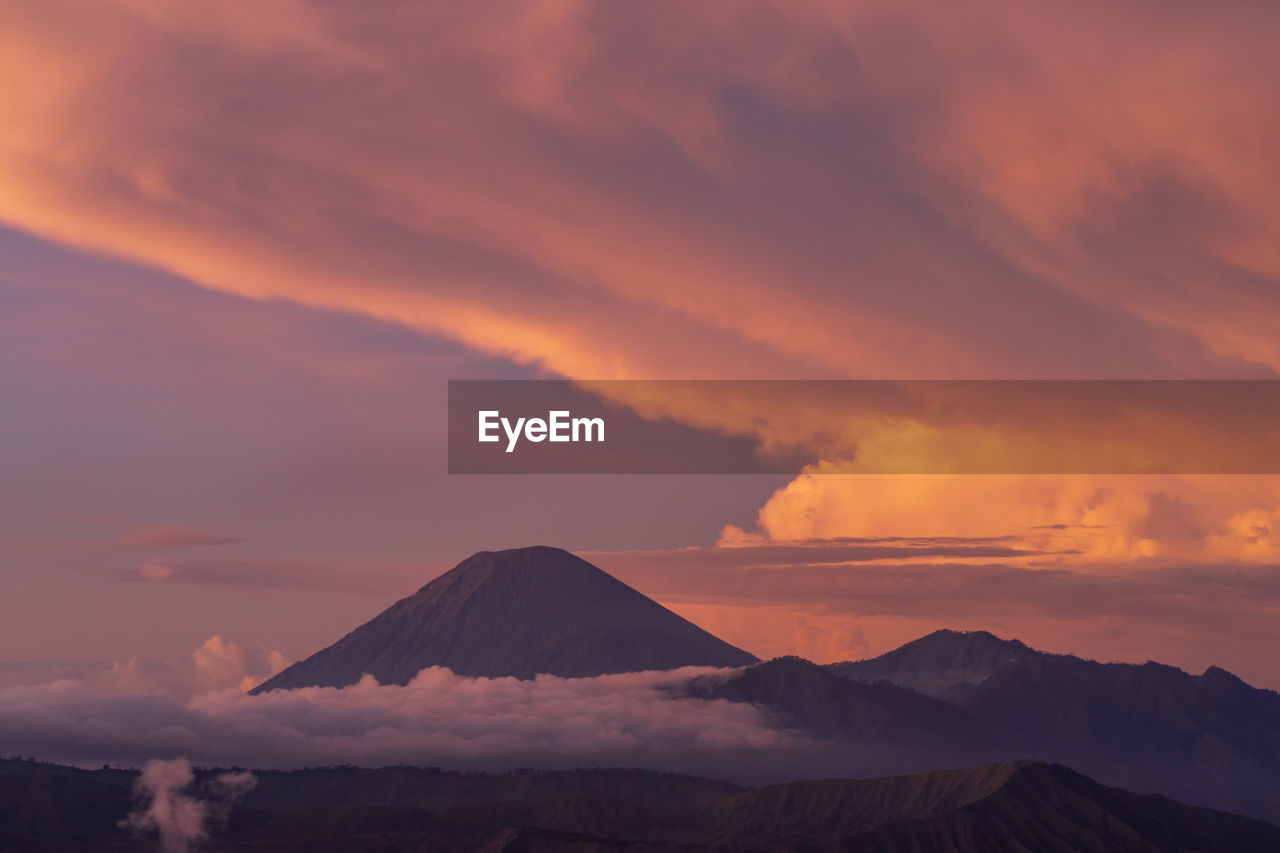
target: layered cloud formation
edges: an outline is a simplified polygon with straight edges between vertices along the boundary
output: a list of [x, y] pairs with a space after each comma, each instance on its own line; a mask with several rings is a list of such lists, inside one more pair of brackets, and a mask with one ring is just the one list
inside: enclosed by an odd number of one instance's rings
[[215, 288], [367, 313], [576, 377], [740, 375], [1217, 375], [1280, 367], [1277, 306], [1265, 288], [1280, 272], [1275, 246], [1276, 61], [1269, 38], [1278, 14], [1266, 5], [1234, 3], [1220, 13], [1146, 2], [1090, 12], [993, 0], [959, 11], [917, 3], [753, 3], [724, 8], [633, 9], [547, 2], [462, 10], [432, 3], [381, 9], [285, 2], [267, 17], [244, 9], [199, 16], [175, 6], [120, 1], [93, 6], [9, 4], [4, 44], [10, 75], [33, 81], [6, 101], [0, 135], [0, 218], [36, 233], [141, 260]]
[[[1258, 4], [1233, 3], [1220, 14], [1147, 2], [1092, 12], [991, 0], [959, 13], [915, 3], [750, 3], [722, 9], [643, 10], [534, 2], [467, 10], [431, 4], [381, 9], [282, 3], [270, 17], [226, 9], [211, 16], [123, 0], [85, 10], [52, 3], [6, 9], [5, 56], [29, 85], [6, 102], [0, 134], [0, 219], [43, 236], [128, 257], [222, 291], [349, 311], [456, 339], [471, 348], [572, 377], [734, 376], [1129, 377], [1269, 375], [1279, 368], [1275, 208], [1278, 66], [1268, 38], [1278, 13]], [[687, 422], [732, 429], [742, 412], [676, 411]], [[795, 419], [812, 433], [827, 430], [808, 410]], [[772, 501], [767, 527], [788, 502]]]
[[679, 770], [710, 759], [722, 767], [748, 768], [754, 759], [800, 746], [795, 762], [803, 759], [805, 738], [770, 726], [760, 710], [748, 704], [679, 698], [677, 688], [690, 678], [722, 672], [701, 668], [572, 679], [538, 676], [536, 680], [466, 678], [442, 668], [429, 668], [403, 687], [378, 685], [370, 676], [348, 688], [309, 688], [251, 696], [236, 690], [201, 693], [186, 701], [165, 690], [115, 692], [75, 680], [0, 690], [0, 754], [36, 754], [48, 760], [87, 764], [137, 764], [153, 758], [184, 757], [201, 766], [293, 767], [341, 764], [380, 766], [402, 763], [456, 767], [619, 765]]
[[758, 514], [756, 531], [748, 533], [731, 526], [722, 531], [721, 542], [726, 545], [848, 537], [1011, 537], [1010, 545], [1030, 550], [1032, 557], [1054, 553], [1075, 563], [1147, 558], [1225, 562], [1270, 562], [1280, 555], [1280, 478], [1269, 476], [823, 476], [820, 467], [775, 492]]
[[[296, 2], [201, 9], [129, 0], [85, 4], [0, 2], [0, 69], [15, 85], [0, 104], [0, 222], [76, 249], [130, 260], [109, 287], [71, 266], [62, 300], [15, 287], [5, 342], [19, 341], [13, 424], [33, 424], [4, 475], [27, 528], [76, 494], [134, 513], [90, 568], [150, 582], [113, 602], [137, 617], [114, 622], [119, 645], [153, 643], [162, 619], [173, 643], [212, 585], [255, 589], [216, 605], [256, 624], [284, 625], [295, 610], [317, 625], [322, 599], [267, 600], [258, 592], [320, 586], [387, 597], [427, 579], [397, 580], [415, 550], [435, 546], [421, 519], [458, 536], [432, 558], [600, 526], [607, 503], [611, 546], [663, 548], [632, 530], [668, 530], [739, 497], [737, 485], [679, 503], [669, 495], [705, 487], [602, 486], [501, 483], [502, 499], [529, 507], [493, 541], [488, 491], [456, 481], [434, 490], [422, 435], [433, 408], [419, 377], [458, 374], [488, 356], [568, 377], [1248, 377], [1280, 371], [1280, 209], [1280, 98], [1275, 5], [1136, 2], [1096, 9], [988, 0], [950, 9], [919, 2], [592, 5], [561, 3], [351, 5]], [[911, 620], [895, 641], [963, 615], [1055, 648], [1144, 626], [1123, 648], [1139, 656], [1195, 655], [1202, 635], [1239, 631], [1237, 654], [1254, 657], [1272, 609], [1280, 488], [1264, 478], [821, 477], [821, 465], [768, 497], [757, 516], [740, 509], [680, 529], [686, 543], [723, 527], [721, 554], [652, 553], [638, 587], [685, 607], [715, 608], [713, 593], [756, 611], [706, 614], [818, 657], [884, 649], [873, 620]], [[805, 542], [848, 538], [985, 539], [986, 554], [940, 550], [816, 564]], [[13, 586], [40, 591], [60, 620], [101, 620], [98, 596], [34, 565]], [[783, 439], [831, 440], [830, 466], [850, 447], [838, 412], [813, 433], [819, 406], [773, 426]], [[663, 412], [708, 429], [754, 430], [751, 409], [690, 407], [666, 400]], [[62, 640], [12, 612], [5, 646], [29, 657]], [[384, 343], [385, 328], [452, 339], [458, 349], [429, 355]], [[228, 647], [210, 651], [209, 678], [231, 688], [238, 665]], [[356, 622], [352, 605], [334, 605], [310, 644]], [[699, 572], [663, 586], [660, 558], [672, 567], [697, 556]], [[128, 322], [150, 324], [164, 358], [139, 347]], [[0, 544], [21, 556], [67, 550], [6, 537]], [[220, 372], [196, 357], [211, 351], [237, 356]], [[580, 501], [560, 518], [546, 490]], [[1053, 615], [1062, 643], [1033, 635]], [[200, 560], [165, 548], [223, 547]], [[393, 541], [371, 567], [369, 540]], [[121, 329], [100, 319], [128, 303]], [[206, 584], [186, 599], [173, 591], [185, 582]]]

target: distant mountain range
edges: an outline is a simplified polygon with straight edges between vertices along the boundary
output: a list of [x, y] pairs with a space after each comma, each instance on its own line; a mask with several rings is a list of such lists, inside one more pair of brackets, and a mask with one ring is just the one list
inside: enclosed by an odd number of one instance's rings
[[295, 664], [252, 691], [313, 686], [347, 686], [368, 672], [384, 684], [405, 684], [424, 667], [445, 666], [462, 675], [530, 678], [541, 672], [571, 678], [623, 672], [672, 669], [691, 665], [733, 667], [756, 662], [756, 657], [711, 635], [589, 563], [561, 549], [540, 546], [496, 552], [478, 552], [330, 646]]
[[[497, 853], [608, 853], [612, 851], [868, 851], [872, 853], [1025, 853], [1029, 851], [1099, 851], [1103, 853], [1243, 853], [1280, 850], [1280, 828], [1257, 820], [1103, 786], [1065, 767], [1034, 760], [879, 779], [805, 781], [745, 790], [721, 782], [635, 770], [456, 774], [438, 770], [329, 768], [262, 774], [258, 790], [230, 813], [228, 826], [199, 847], [206, 851], [493, 851]], [[25, 762], [0, 762], [0, 850], [52, 853], [137, 850], [139, 844], [116, 824], [130, 806], [131, 773], [117, 770], [91, 771]]]
[[1217, 666], [1198, 676], [1154, 662], [1142, 664], [1100, 663], [1071, 656], [1039, 653], [1016, 641], [1001, 640], [985, 632], [939, 631], [875, 659], [826, 667], [828, 672], [865, 684], [891, 684], [933, 694], [935, 702], [968, 715], [983, 735], [983, 756], [1033, 756], [1064, 763], [1106, 782], [1139, 791], [1163, 793], [1181, 800], [1280, 820], [1280, 693], [1254, 688]]
[[804, 731], [831, 741], [823, 772], [844, 775], [873, 775], [1030, 757], [1066, 764], [1106, 783], [1280, 822], [1280, 693], [1253, 687], [1215, 667], [1198, 676], [1161, 664], [1104, 664], [1067, 655], [1046, 654], [983, 632], [939, 631], [873, 660], [819, 666], [799, 658], [782, 658], [746, 667], [730, 674], [695, 678], [684, 687], [688, 695], [750, 703], [767, 710], [777, 727]]
[[[691, 681], [683, 690], [692, 697], [751, 703], [764, 710], [776, 727], [797, 730], [829, 743], [818, 771], [831, 776], [875, 776], [1034, 757], [1071, 766], [1107, 784], [1280, 821], [1280, 694], [1255, 688], [1215, 667], [1198, 676], [1161, 664], [1103, 664], [1066, 655], [1047, 654], [985, 632], [938, 631], [874, 659], [821, 666], [793, 657], [758, 663], [753, 656], [718, 639], [566, 551], [541, 547], [478, 553], [331, 646], [277, 675], [257, 690], [317, 685], [340, 686], [354, 683], [366, 671], [385, 683], [404, 684], [425, 666], [444, 665], [464, 675], [529, 677], [542, 672], [568, 677], [696, 665], [737, 668]], [[794, 765], [778, 779], [798, 778]]]

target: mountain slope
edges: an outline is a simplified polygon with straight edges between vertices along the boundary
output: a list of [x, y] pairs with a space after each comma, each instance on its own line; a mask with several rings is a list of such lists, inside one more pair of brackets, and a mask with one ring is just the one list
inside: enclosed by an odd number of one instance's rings
[[1105, 664], [1064, 655], [1046, 655], [1013, 661], [982, 682], [958, 704], [1000, 736], [1011, 750], [1066, 763], [1106, 782], [1139, 791], [1154, 791], [1190, 802], [1252, 814], [1275, 820], [1280, 819], [1280, 693], [1254, 688], [1217, 667], [1198, 677], [1163, 664]]
[[[1004, 760], [1010, 756], [1031, 755], [1072, 766], [1094, 778], [1135, 791], [1160, 793], [1188, 802], [1280, 821], [1280, 693], [1254, 688], [1217, 666], [1198, 676], [1161, 664], [1098, 663], [1068, 655], [1046, 654], [983, 632], [938, 631], [875, 659], [831, 665], [826, 670], [870, 685], [891, 683], [929, 693], [968, 715], [984, 734], [975, 760]], [[840, 713], [854, 720], [862, 713], [858, 702], [848, 700]], [[896, 772], [916, 765], [881, 765], [881, 772]]]
[[871, 742], [929, 750], [937, 759], [932, 766], [944, 763], [959, 745], [976, 746], [983, 738], [982, 730], [968, 714], [947, 703], [889, 683], [863, 683], [836, 676], [826, 668], [797, 657], [783, 657], [751, 666], [730, 674], [695, 678], [685, 687], [687, 694], [699, 698], [749, 702], [770, 710], [778, 727], [801, 729], [827, 739]]
[[440, 664], [462, 675], [529, 678], [539, 673], [575, 677], [696, 665], [730, 667], [755, 662], [755, 657], [716, 638], [580, 558], [560, 549], [539, 546], [498, 552], [479, 552], [335, 643], [273, 677], [253, 691], [310, 686], [343, 686], [355, 683], [366, 672], [385, 684], [405, 684], [424, 667]]
[[[1187, 806], [1161, 796], [1139, 795], [1117, 788], [1104, 786], [1060, 764], [1029, 763], [1021, 765], [998, 790], [955, 810], [887, 825], [857, 836], [857, 850], [872, 853], [927, 850], [942, 853], [1024, 853], [1028, 851], [1096, 851], [1100, 853], [1119, 853], [1265, 851], [1280, 849], [1280, 827], [1221, 811]], [[833, 849], [828, 844], [806, 849]]]
[[942, 629], [906, 644], [877, 658], [830, 664], [827, 669], [843, 677], [865, 682], [888, 681], [930, 696], [946, 698], [962, 695], [971, 687], [983, 681], [1008, 663], [1022, 658], [1043, 655], [1017, 640], [1004, 640], [984, 631], [962, 632]]

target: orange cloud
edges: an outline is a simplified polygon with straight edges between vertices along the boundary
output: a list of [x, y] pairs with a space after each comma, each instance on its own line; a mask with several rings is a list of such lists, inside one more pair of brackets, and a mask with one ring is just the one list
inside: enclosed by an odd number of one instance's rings
[[844, 613], [825, 613], [800, 608], [671, 603], [666, 606], [715, 635], [766, 660], [780, 656], [797, 655], [820, 664], [872, 657], [871, 648], [863, 627], [863, 620], [852, 620]]
[[[225, 292], [362, 314], [576, 379], [679, 377], [1230, 377], [1272, 375], [1280, 368], [1280, 211], [1274, 187], [1280, 184], [1280, 60], [1273, 44], [1280, 8], [1258, 3], [1215, 8], [1143, 2], [1093, 9], [991, 0], [949, 8], [918, 2], [593, 5], [537, 2], [473, 5], [280, 4], [191, 11], [177, 3], [0, 2], [0, 73], [14, 82], [0, 106], [0, 222], [84, 249], [123, 256]], [[1076, 551], [1087, 566], [1162, 559], [1273, 560], [1280, 500], [1275, 482], [1259, 478], [840, 478], [811, 473], [774, 494], [751, 531], [726, 530], [726, 545], [856, 536], [1012, 537], [1029, 551]], [[680, 419], [717, 429], [755, 429], [749, 410], [667, 404]], [[929, 436], [907, 426], [878, 433], [879, 453], [923, 452]], [[812, 410], [798, 410], [761, 440], [818, 439]], [[155, 579], [234, 577], [225, 566], [164, 565], [143, 574]], [[844, 451], [850, 423], [817, 423]], [[773, 636], [807, 630], [787, 614]]]
[[[4, 44], [8, 77], [30, 82], [6, 100], [0, 128], [0, 219], [44, 236], [137, 259], [226, 291], [365, 313], [572, 376], [1069, 375], [1101, 369], [1178, 373], [1277, 367], [1275, 303], [1255, 282], [1275, 277], [1275, 125], [1271, 10], [1256, 8], [1207, 20], [1142, 4], [1098, 12], [1098, 20], [993, 0], [960, 13], [911, 4], [780, 4], [635, 10], [527, 2], [463, 10], [425, 5], [372, 12], [356, 7], [285, 3], [268, 16], [236, 9], [198, 18], [176, 7], [142, 3], [6, 5]], [[1087, 352], [1092, 327], [1112, 357]]]
[[576, 383], [602, 398], [621, 401], [646, 419], [668, 418], [712, 431], [751, 437], [766, 458], [821, 460], [820, 473], [914, 474], [975, 474], [1280, 473], [1280, 437], [1274, 425], [1280, 416], [1280, 384], [1270, 380], [1257, 382], [1188, 381], [1180, 382], [873, 381], [869, 382], [632, 382], [590, 381]]
[[[868, 536], [1010, 536], [1028, 548], [1071, 553], [1056, 559], [1074, 562], [1156, 558], [1180, 560], [1275, 560], [1280, 554], [1275, 519], [1280, 506], [1280, 478], [1255, 476], [874, 476], [825, 476], [818, 472], [803, 475], [775, 493], [758, 514], [759, 542]], [[734, 526], [721, 535], [728, 544], [751, 537]]]
[[135, 528], [117, 539], [113, 546], [123, 548], [157, 548], [229, 545], [239, 543], [242, 539], [183, 527], [159, 525], [143, 525]]

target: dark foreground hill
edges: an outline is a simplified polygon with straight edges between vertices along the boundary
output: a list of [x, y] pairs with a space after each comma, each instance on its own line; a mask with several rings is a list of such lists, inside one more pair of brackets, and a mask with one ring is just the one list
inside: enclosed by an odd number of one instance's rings
[[534, 547], [476, 554], [330, 646], [276, 675], [253, 691], [312, 686], [347, 686], [368, 672], [385, 684], [405, 684], [424, 667], [445, 666], [462, 675], [530, 678], [541, 672], [570, 678], [646, 670], [664, 670], [694, 665], [729, 667], [753, 663], [756, 658], [710, 634], [585, 561], [559, 548]]
[[[1227, 813], [1189, 807], [1162, 797], [1137, 795], [1099, 784], [1062, 766], [1031, 761], [879, 779], [798, 782], [723, 794], [720, 783], [665, 776], [674, 787], [683, 786], [683, 800], [654, 803], [650, 787], [664, 775], [632, 771], [581, 771], [560, 775], [548, 789], [583, 789], [577, 796], [499, 800], [514, 787], [536, 797], [528, 779], [512, 781], [510, 773], [473, 779], [467, 793], [471, 798], [487, 787], [492, 798], [426, 808], [403, 805], [409, 791], [378, 804], [361, 803], [358, 795], [342, 806], [333, 804], [325, 790], [333, 770], [291, 771], [297, 791], [314, 793], [289, 806], [238, 808], [200, 849], [211, 851], [593, 851], [868, 851], [932, 853], [1025, 853], [1029, 851], [1090, 851], [1124, 853], [1191, 851], [1244, 853], [1280, 850], [1280, 827]], [[18, 851], [138, 850], [138, 843], [115, 825], [129, 807], [128, 793], [115, 776], [100, 782], [93, 773], [0, 770], [0, 849]], [[622, 781], [631, 772], [644, 779]], [[628, 799], [627, 791], [645, 792]]]

